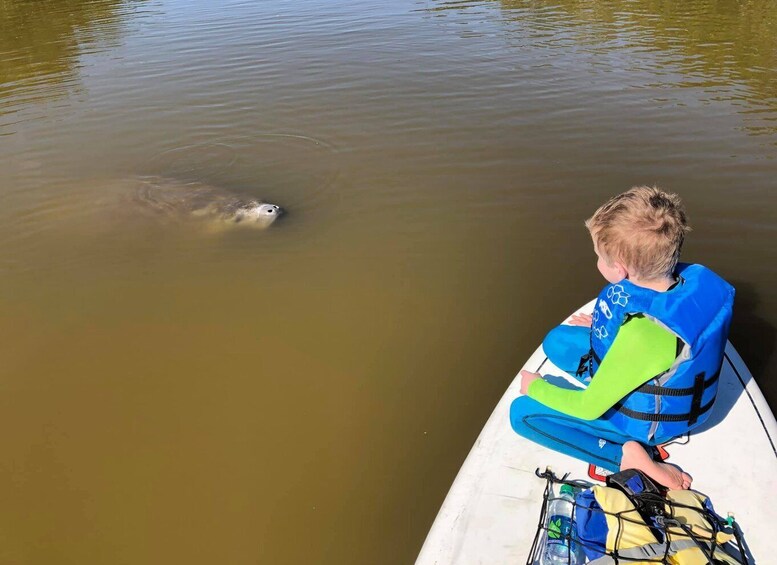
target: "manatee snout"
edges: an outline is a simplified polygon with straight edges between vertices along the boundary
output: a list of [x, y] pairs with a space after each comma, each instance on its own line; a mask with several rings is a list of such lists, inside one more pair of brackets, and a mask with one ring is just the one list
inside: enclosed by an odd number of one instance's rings
[[257, 211], [258, 214], [269, 217], [277, 217], [281, 216], [284, 212], [283, 208], [277, 205], [273, 204], [269, 204], [265, 203], [260, 205]]
[[274, 204], [268, 203], [251, 202], [248, 206], [243, 207], [235, 216], [235, 221], [247, 224], [254, 224], [263, 227], [268, 227], [277, 220], [280, 216], [284, 214], [284, 210], [279, 206]]

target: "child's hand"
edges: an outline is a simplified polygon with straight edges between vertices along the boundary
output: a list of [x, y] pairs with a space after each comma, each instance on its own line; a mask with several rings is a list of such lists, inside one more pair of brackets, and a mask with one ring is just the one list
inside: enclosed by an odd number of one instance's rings
[[522, 395], [526, 395], [530, 384], [536, 380], [542, 378], [540, 374], [527, 371], [523, 370], [520, 374], [521, 374], [521, 381], [520, 392]]
[[569, 320], [570, 325], [576, 326], [580, 326], [591, 327], [592, 323], [592, 316], [589, 314], [574, 314]]

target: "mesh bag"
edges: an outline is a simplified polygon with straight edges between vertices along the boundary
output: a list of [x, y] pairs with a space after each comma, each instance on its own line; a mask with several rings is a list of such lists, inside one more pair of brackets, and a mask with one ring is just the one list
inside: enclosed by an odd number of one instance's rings
[[[549, 533], [556, 538], [561, 534], [566, 541], [567, 557], [564, 563], [578, 564], [583, 562], [580, 552], [575, 555], [573, 549], [577, 545], [586, 555], [584, 562], [592, 565], [625, 564], [712, 565], [751, 565], [753, 561], [747, 549], [741, 530], [732, 517], [725, 519], [717, 515], [707, 497], [695, 491], [666, 491], [639, 471], [629, 470], [609, 476], [606, 487], [579, 480], [568, 480], [568, 475], [558, 478], [549, 469], [541, 473], [537, 468], [536, 475], [546, 481], [537, 531], [527, 559], [527, 565], [541, 565]], [[576, 525], [568, 531], [559, 532], [549, 521], [549, 508], [553, 495], [564, 483], [578, 490], [572, 509], [571, 521]]]

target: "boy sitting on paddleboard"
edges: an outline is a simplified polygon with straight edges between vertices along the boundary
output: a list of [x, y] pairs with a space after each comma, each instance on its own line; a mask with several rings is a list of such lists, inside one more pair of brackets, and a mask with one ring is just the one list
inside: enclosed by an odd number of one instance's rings
[[551, 331], [542, 343], [547, 357], [558, 367], [576, 377], [587, 388], [574, 390], [554, 386], [536, 373], [521, 371], [521, 396], [511, 403], [511, 425], [517, 433], [542, 445], [615, 472], [636, 467], [661, 484], [674, 489], [689, 489], [692, 478], [675, 466], [653, 460], [654, 447], [686, 433], [706, 420], [714, 401], [732, 313], [734, 288], [702, 265], [677, 264], [683, 240], [689, 229], [680, 197], [653, 187], [636, 187], [607, 201], [585, 224], [592, 237], [599, 271], [609, 283], [600, 293], [591, 316], [583, 313]]

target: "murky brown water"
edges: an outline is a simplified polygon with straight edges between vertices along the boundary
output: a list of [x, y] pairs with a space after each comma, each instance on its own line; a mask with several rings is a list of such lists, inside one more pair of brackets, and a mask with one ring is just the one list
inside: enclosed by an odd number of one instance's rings
[[[739, 299], [733, 338], [774, 406], [777, 257], [777, 5], [773, 0], [572, 2], [242, 1], [0, 0], [0, 441], [1, 563], [411, 563], [466, 452], [504, 388], [547, 330], [601, 287], [582, 221], [605, 197], [639, 183], [655, 183], [683, 194], [695, 228], [684, 257], [709, 264], [738, 285]], [[194, 180], [279, 203], [291, 212], [270, 230], [215, 233], [149, 219], [127, 196], [139, 174]]]

